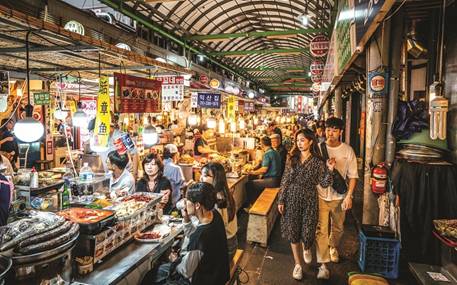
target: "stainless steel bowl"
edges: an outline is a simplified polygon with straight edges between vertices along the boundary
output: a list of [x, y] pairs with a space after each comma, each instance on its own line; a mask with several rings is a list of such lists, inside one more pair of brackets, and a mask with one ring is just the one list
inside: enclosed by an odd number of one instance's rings
[[2, 255], [0, 255], [0, 283], [1, 285], [4, 284], [4, 280], [6, 276], [11, 268], [12, 264], [12, 259], [4, 256]]

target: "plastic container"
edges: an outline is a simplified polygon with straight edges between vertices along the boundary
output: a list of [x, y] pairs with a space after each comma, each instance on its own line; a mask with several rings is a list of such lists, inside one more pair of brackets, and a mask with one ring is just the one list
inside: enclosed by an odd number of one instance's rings
[[87, 162], [85, 162], [80, 170], [79, 176], [81, 181], [86, 182], [90, 182], [93, 180], [94, 176], [94, 174], [92, 170], [89, 166]]
[[363, 272], [373, 273], [377, 273], [389, 279], [394, 279], [398, 278], [398, 274], [400, 251], [400, 240], [390, 238], [370, 237], [365, 235], [362, 230], [359, 234], [360, 247], [358, 265]]

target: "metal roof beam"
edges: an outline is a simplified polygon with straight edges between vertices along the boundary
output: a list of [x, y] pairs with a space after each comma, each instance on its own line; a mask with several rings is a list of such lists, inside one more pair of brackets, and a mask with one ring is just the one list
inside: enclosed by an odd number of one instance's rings
[[201, 35], [196, 35], [188, 37], [189, 40], [204, 40], [206, 41], [211, 40], [230, 39], [248, 37], [256, 37], [279, 36], [287, 35], [308, 34], [312, 34], [316, 33], [327, 32], [327, 29], [290, 29], [292, 30], [274, 31], [255, 32], [239, 33], [227, 33], [223, 34]]
[[259, 66], [261, 67], [249, 68], [243, 69], [248, 72], [265, 71], [293, 71], [302, 72], [303, 70], [307, 70], [307, 68], [305, 67], [296, 67], [278, 68], [273, 67]]
[[[76, 45], [77, 46], [71, 45], [66, 45], [64, 46], [40, 46], [32, 47], [30, 48], [30, 52], [55, 52], [76, 51], [96, 51], [100, 50], [99, 48], [89, 47], [90, 46]], [[26, 51], [26, 47], [13, 47], [11, 48], [0, 48], [0, 54], [15, 53], [21, 53]]]
[[293, 49], [278, 49], [258, 50], [242, 50], [228, 51], [214, 52], [208, 53], [212, 56], [217, 56], [238, 55], [245, 55], [260, 54], [291, 53], [304, 53], [308, 50], [307, 49], [301, 48], [297, 48]]

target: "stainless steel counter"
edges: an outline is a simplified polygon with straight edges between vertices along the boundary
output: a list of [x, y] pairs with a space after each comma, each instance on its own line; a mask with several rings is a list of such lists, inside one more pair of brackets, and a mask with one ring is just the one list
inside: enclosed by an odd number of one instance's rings
[[169, 236], [161, 243], [140, 243], [133, 240], [109, 256], [104, 258], [102, 263], [94, 266], [94, 271], [83, 277], [78, 277], [73, 281], [94, 285], [102, 284], [106, 285], [115, 284], [139, 284], [147, 272], [153, 268], [155, 262], [165, 251], [171, 247], [176, 236], [182, 232], [182, 228], [180, 225], [178, 228], [174, 228]]

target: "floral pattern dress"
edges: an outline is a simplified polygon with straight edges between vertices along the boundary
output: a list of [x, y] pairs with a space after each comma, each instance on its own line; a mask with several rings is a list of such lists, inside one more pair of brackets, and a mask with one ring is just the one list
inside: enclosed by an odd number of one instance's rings
[[279, 203], [284, 205], [284, 212], [281, 218], [281, 228], [282, 236], [290, 242], [295, 243], [302, 241], [305, 249], [310, 249], [315, 239], [316, 228], [318, 221], [318, 200], [317, 185], [319, 184], [323, 187], [328, 187], [333, 183], [332, 175], [323, 161], [316, 157], [312, 156], [303, 162], [299, 162], [295, 167], [292, 167], [290, 161], [287, 165], [280, 186]]

